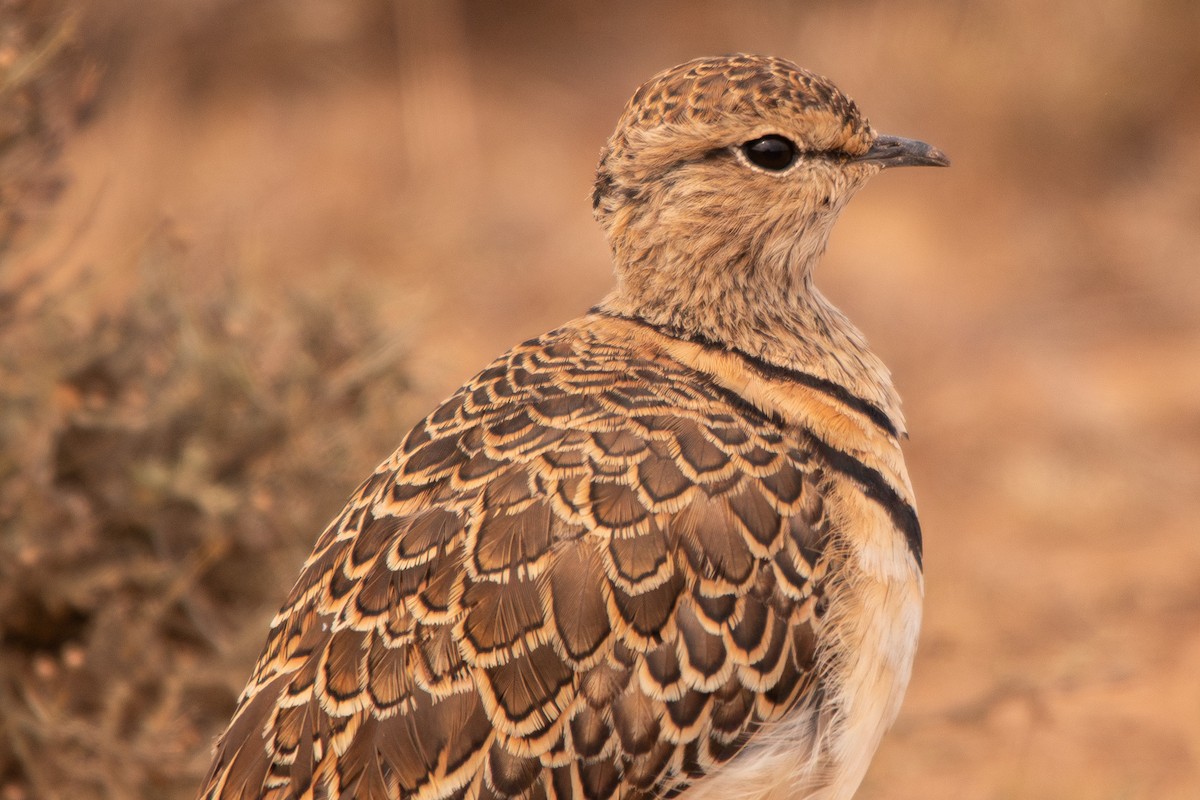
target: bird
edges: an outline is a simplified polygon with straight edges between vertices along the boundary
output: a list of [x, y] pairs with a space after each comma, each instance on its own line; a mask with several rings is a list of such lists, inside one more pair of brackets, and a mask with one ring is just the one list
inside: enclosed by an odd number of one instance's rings
[[504, 353], [414, 426], [321, 534], [281, 610], [226, 731], [218, 739], [201, 798], [404, 798], [408, 800], [602, 800], [624, 798], [842, 800], [855, 794], [910, 681], [924, 596], [922, 536], [900, 442], [908, 435], [891, 374], [858, 330], [814, 287], [814, 272], [839, 212], [867, 179], [892, 166], [948, 166], [945, 153], [921, 141], [877, 134], [854, 102], [827, 79], [782, 58], [741, 54], [697, 59], [663, 71], [635, 91], [602, 151], [591, 200], [610, 247], [616, 287], [586, 314]]

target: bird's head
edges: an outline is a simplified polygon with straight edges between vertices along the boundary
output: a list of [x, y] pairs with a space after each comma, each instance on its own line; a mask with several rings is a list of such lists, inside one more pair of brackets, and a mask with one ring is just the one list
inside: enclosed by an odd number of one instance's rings
[[622, 312], [648, 317], [652, 309], [671, 318], [653, 320], [672, 325], [714, 303], [716, 294], [741, 293], [747, 303], [784, 301], [773, 295], [803, 292], [839, 211], [866, 179], [888, 166], [949, 164], [943, 153], [925, 143], [876, 134], [851, 99], [824, 78], [780, 58], [740, 55], [694, 60], [665, 71], [641, 86], [630, 100], [601, 157], [593, 197], [594, 213], [606, 231], [614, 256], [619, 288], [607, 303]]

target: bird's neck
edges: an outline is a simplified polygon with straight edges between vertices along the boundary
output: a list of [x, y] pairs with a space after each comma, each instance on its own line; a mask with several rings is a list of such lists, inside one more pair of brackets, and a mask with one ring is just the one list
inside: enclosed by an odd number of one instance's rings
[[797, 269], [758, 271], [758, 279], [731, 280], [731, 275], [755, 274], [728, 270], [697, 270], [693, 280], [654, 280], [656, 271], [640, 273], [642, 280], [621, 279], [616, 290], [598, 306], [599, 312], [638, 320], [672, 336], [714, 345], [787, 370], [794, 370], [840, 385], [850, 393], [879, 407], [903, 431], [904, 423], [897, 394], [886, 366], [868, 347], [863, 334], [811, 284], [812, 263]]

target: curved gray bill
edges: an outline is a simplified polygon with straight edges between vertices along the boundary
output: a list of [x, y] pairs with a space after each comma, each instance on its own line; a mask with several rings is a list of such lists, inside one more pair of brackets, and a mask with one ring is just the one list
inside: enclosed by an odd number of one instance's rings
[[877, 162], [885, 168], [900, 166], [949, 166], [950, 160], [941, 150], [921, 141], [894, 136], [880, 135], [875, 140], [870, 149], [856, 160]]

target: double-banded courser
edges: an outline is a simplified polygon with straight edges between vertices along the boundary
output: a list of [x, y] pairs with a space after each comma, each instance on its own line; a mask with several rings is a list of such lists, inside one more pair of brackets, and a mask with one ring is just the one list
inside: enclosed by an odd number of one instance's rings
[[813, 273], [839, 211], [866, 180], [888, 166], [948, 164], [944, 154], [924, 143], [876, 134], [853, 102], [827, 80], [778, 58], [736, 56], [696, 60], [663, 72], [637, 90], [601, 156], [592, 203], [611, 245], [618, 286], [591, 313], [506, 352], [418, 424], [327, 527], [277, 618], [202, 789], [205, 798], [589, 798], [849, 798], [855, 791], [909, 681], [923, 603], [921, 536], [900, 446], [905, 426], [889, 373], [855, 328], [813, 286]]

